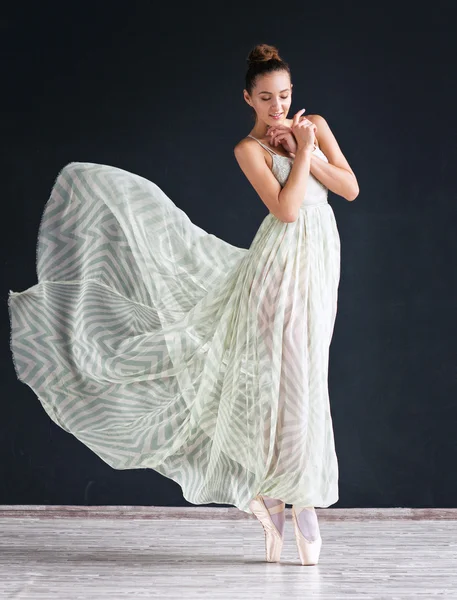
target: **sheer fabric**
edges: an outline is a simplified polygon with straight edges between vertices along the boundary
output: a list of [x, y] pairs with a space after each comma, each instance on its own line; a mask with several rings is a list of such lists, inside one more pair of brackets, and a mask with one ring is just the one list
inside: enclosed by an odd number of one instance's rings
[[[297, 221], [285, 224], [269, 213], [262, 222], [249, 248], [238, 248], [196, 226], [156, 184], [140, 176], [109, 165], [75, 162], [66, 165], [57, 177], [40, 223], [37, 246], [37, 284], [21, 292], [10, 291], [8, 301], [11, 324], [11, 348], [17, 377], [34, 391], [51, 419], [93, 451], [114, 469], [151, 468], [180, 484], [185, 499], [194, 504], [229, 503], [250, 514], [249, 502], [258, 492], [297, 505], [326, 507], [338, 501], [338, 475], [327, 383], [329, 349], [335, 320], [340, 269], [340, 241], [333, 211], [327, 200], [327, 189], [311, 175]], [[294, 160], [273, 153], [273, 172], [283, 186]], [[328, 160], [318, 148], [318, 157]]]

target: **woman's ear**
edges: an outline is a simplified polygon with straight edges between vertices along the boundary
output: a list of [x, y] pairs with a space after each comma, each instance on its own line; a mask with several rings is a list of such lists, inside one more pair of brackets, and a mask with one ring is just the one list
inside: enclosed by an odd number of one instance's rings
[[252, 106], [249, 96], [250, 95], [246, 92], [248, 91], [244, 89], [243, 92], [243, 96], [245, 101], [251, 106]]

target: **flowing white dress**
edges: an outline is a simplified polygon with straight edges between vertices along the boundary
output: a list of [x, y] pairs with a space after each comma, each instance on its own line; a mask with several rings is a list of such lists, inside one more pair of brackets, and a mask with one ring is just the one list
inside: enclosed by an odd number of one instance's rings
[[[268, 213], [248, 249], [236, 247], [196, 226], [156, 184], [138, 175], [107, 165], [73, 162], [61, 169], [45, 206], [38, 234], [36, 263], [38, 283], [21, 292], [9, 292], [8, 303], [11, 326], [11, 348], [17, 377], [34, 391], [50, 418], [116, 469], [150, 468], [180, 484], [185, 499], [194, 504], [229, 503], [250, 514], [249, 503], [257, 492], [304, 506], [328, 507], [338, 500], [338, 472], [327, 383], [329, 350], [335, 321], [340, 270], [340, 240], [327, 189], [311, 173], [297, 221], [285, 223]], [[273, 173], [283, 187], [294, 160], [277, 154], [264, 145], [273, 154]], [[316, 155], [327, 161], [319, 147]]]

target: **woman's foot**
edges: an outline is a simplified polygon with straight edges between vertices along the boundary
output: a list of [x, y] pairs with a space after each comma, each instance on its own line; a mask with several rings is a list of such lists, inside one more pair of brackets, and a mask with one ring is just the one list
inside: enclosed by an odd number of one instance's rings
[[260, 494], [250, 501], [250, 509], [261, 523], [264, 529], [265, 535], [266, 562], [279, 562], [284, 539], [283, 537], [285, 516], [285, 503], [280, 500], [262, 496]]
[[320, 532], [317, 515], [315, 511], [314, 507], [295, 507], [297, 518], [298, 525], [301, 532], [307, 541], [313, 542], [318, 539], [320, 535]]
[[294, 525], [294, 530], [300, 558], [302, 565], [314, 565], [318, 564], [320, 552], [322, 544], [318, 522], [314, 507], [300, 507], [292, 505], [292, 514]]
[[278, 506], [285, 506], [284, 502], [281, 500], [273, 498], [266, 496], [262, 496], [265, 504], [270, 514], [272, 520], [279, 532], [282, 538], [284, 536], [285, 516], [285, 511], [283, 510], [275, 513], [269, 509]]

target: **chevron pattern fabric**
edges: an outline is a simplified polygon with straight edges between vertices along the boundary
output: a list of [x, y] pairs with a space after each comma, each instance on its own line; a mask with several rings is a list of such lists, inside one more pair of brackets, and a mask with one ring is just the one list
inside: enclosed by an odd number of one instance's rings
[[[329, 350], [335, 320], [340, 269], [340, 241], [333, 211], [327, 200], [327, 189], [314, 179], [295, 223], [285, 223], [268, 213], [248, 249], [235, 247], [195, 225], [156, 184], [140, 176], [112, 166], [73, 161], [60, 171], [44, 209], [38, 234], [36, 263], [38, 283], [21, 292], [9, 292], [8, 305], [11, 324], [11, 349], [17, 378], [31, 388], [52, 420], [83, 443], [114, 469], [150, 468], [180, 484], [185, 499], [194, 504], [218, 503], [234, 505], [250, 514], [249, 501], [259, 493], [304, 506], [326, 507], [338, 501], [338, 472], [327, 383]], [[287, 178], [287, 165], [279, 170]]]

